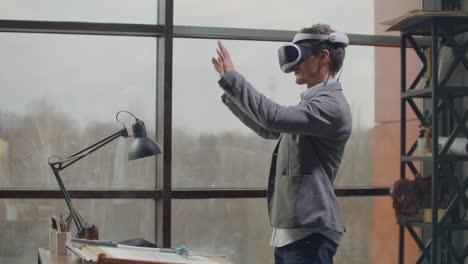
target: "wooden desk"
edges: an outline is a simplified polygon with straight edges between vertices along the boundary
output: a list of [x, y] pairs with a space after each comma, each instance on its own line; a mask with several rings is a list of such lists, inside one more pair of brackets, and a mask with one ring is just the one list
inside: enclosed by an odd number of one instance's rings
[[68, 255], [59, 255], [53, 254], [47, 249], [39, 248], [38, 251], [38, 264], [80, 264], [82, 263], [80, 258], [75, 254], [73, 254], [70, 250]]
[[[80, 258], [75, 254], [69, 251], [69, 255], [60, 255], [52, 254], [49, 249], [39, 248], [38, 251], [38, 264], [82, 264], [82, 262]], [[220, 259], [214, 258], [210, 258], [220, 264], [231, 264], [230, 262]]]

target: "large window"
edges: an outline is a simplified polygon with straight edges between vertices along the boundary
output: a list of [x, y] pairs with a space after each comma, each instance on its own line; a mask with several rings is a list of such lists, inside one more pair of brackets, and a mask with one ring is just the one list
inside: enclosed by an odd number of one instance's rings
[[[0, 55], [5, 63], [0, 66], [0, 75], [2, 90], [0, 101], [0, 138], [4, 143], [2, 157], [6, 165], [0, 169], [0, 177], [3, 187], [26, 188], [55, 188], [57, 184], [46, 161], [52, 154], [64, 158], [120, 130], [123, 126], [114, 119], [119, 110], [128, 110], [144, 121], [149, 133], [154, 137], [156, 128], [155, 117], [155, 104], [156, 40], [148, 38], [40, 34], [0, 33], [1, 50]], [[138, 187], [154, 188], [155, 184], [155, 158], [126, 162], [127, 145], [131, 141], [122, 139], [106, 147], [106, 151], [99, 151], [62, 172], [65, 185], [71, 188], [115, 188]], [[133, 119], [123, 112], [118, 118], [130, 127]]]

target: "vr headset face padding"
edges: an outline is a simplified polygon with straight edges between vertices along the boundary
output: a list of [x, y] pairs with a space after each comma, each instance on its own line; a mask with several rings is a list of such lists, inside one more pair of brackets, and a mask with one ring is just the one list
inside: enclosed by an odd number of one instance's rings
[[296, 66], [309, 57], [313, 54], [312, 48], [308, 46], [299, 45], [295, 44], [289, 44], [282, 47], [278, 50], [278, 56], [280, 65], [283, 72], [288, 73], [293, 71]]
[[293, 44], [288, 44], [281, 47], [278, 52], [279, 63], [282, 71], [286, 73], [292, 72], [296, 66], [313, 54], [313, 47], [304, 45], [296, 44], [302, 41], [328, 41], [333, 44], [341, 46], [344, 48], [349, 45], [349, 40], [346, 34], [342, 33], [334, 32], [336, 33], [327, 34], [297, 33], [294, 37]]

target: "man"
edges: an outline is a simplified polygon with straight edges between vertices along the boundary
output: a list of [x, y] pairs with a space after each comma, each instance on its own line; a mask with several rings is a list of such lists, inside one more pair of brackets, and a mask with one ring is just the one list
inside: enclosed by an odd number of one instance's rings
[[332, 263], [339, 242], [345, 230], [341, 213], [334, 191], [333, 182], [339, 168], [346, 143], [351, 133], [351, 117], [350, 108], [342, 92], [341, 85], [334, 77], [342, 66], [345, 53], [344, 49], [349, 41], [345, 34], [335, 32], [327, 25], [317, 24], [311, 27], [303, 29], [296, 34], [292, 44], [281, 47], [279, 51], [280, 68], [285, 72], [294, 72], [297, 85], [306, 84], [308, 89], [302, 93], [300, 103], [295, 106], [282, 106], [272, 101], [254, 89], [234, 68], [230, 55], [222, 44], [218, 42], [218, 58], [211, 58], [214, 67], [221, 77], [219, 83], [224, 92], [222, 99], [229, 109], [246, 125], [262, 137], [270, 139], [279, 139], [273, 154], [268, 185], [268, 205], [270, 220], [273, 230], [271, 243], [275, 248], [275, 264], [297, 264]]

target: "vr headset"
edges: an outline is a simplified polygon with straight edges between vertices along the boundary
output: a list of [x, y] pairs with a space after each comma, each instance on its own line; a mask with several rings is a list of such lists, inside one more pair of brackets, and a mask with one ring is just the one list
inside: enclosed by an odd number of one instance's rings
[[278, 52], [279, 63], [282, 71], [286, 73], [292, 72], [296, 66], [314, 54], [314, 46], [309, 46], [297, 44], [302, 41], [327, 41], [334, 44], [341, 45], [343, 48], [348, 46], [349, 40], [347, 34], [335, 32], [328, 35], [324, 34], [298, 33], [295, 35], [292, 44], [288, 44], [281, 47]]

